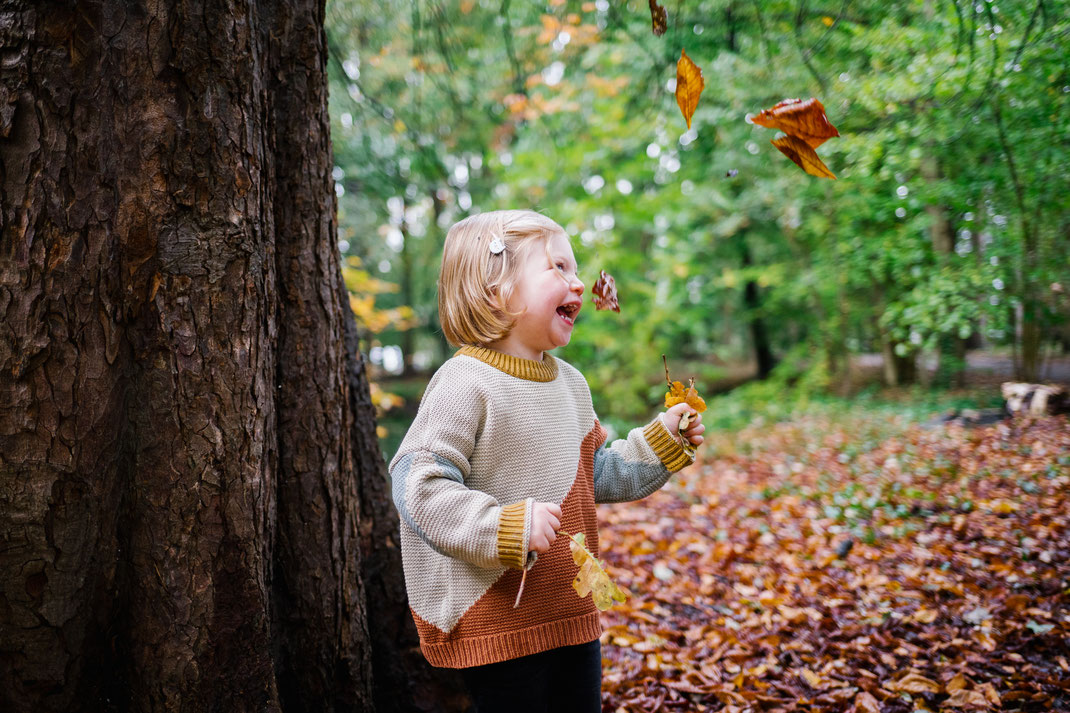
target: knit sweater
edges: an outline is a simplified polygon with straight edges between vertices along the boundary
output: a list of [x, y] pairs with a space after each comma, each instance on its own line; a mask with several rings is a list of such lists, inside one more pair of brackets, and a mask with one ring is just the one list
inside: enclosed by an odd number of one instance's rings
[[[400, 515], [402, 555], [409, 602], [426, 659], [434, 666], [460, 668], [497, 662], [564, 646], [590, 642], [602, 635], [599, 614], [590, 597], [579, 598], [571, 585], [577, 571], [565, 536], [558, 537], [549, 551], [536, 557], [528, 553], [533, 502], [553, 502], [562, 506], [561, 529], [570, 533], [585, 532], [589, 549], [597, 556], [598, 544], [595, 504], [640, 499], [658, 490], [672, 473], [691, 463], [693, 457], [679, 445], [657, 418], [603, 449], [608, 434], [596, 418], [587, 382], [574, 367], [547, 354], [540, 363], [484, 348], [463, 347], [435, 373], [425, 392], [416, 417], [390, 464], [393, 498]], [[524, 566], [530, 567], [519, 607], [513, 608]]]

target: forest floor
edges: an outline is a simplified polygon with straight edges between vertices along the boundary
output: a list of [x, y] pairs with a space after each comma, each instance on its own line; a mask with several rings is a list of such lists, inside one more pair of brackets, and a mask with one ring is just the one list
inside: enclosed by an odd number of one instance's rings
[[842, 711], [877, 712], [998, 710], [1070, 711], [1070, 423], [1063, 417], [1002, 422], [979, 428], [926, 424], [884, 410], [817, 411], [785, 422], [710, 435], [697, 463], [645, 501], [600, 507], [600, 544], [608, 572], [630, 597], [604, 614], [604, 711]]

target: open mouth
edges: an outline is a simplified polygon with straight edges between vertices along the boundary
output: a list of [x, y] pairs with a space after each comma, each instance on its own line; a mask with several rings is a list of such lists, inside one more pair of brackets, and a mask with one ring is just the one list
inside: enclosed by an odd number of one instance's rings
[[577, 315], [580, 309], [580, 306], [576, 304], [566, 304], [558, 307], [556, 311], [561, 318], [570, 326], [574, 324]]

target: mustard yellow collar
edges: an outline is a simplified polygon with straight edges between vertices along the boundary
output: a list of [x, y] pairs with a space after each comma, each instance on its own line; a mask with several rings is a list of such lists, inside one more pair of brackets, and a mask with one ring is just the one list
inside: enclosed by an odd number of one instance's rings
[[547, 382], [552, 381], [556, 378], [558, 371], [558, 366], [554, 357], [545, 352], [541, 362], [518, 357], [484, 347], [470, 346], [464, 346], [457, 351], [455, 355], [466, 355], [480, 360], [510, 375], [519, 378], [537, 382]]

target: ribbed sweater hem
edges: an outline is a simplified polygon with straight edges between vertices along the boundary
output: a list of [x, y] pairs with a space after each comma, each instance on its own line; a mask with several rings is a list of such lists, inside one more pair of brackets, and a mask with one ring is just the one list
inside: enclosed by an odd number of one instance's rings
[[435, 644], [420, 643], [422, 652], [432, 666], [448, 668], [466, 668], [509, 660], [559, 647], [587, 643], [601, 637], [602, 630], [598, 611], [594, 611], [571, 619], [551, 621], [534, 627]]

